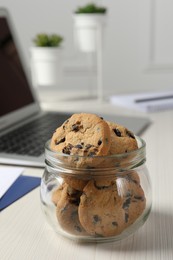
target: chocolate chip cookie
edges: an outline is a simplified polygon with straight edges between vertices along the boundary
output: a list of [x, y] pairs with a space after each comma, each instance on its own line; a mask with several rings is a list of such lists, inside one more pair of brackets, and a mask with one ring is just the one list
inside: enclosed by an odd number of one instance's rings
[[72, 155], [86, 156], [90, 157], [95, 156], [103, 156], [107, 154], [110, 147], [110, 129], [107, 123], [103, 119], [98, 116], [94, 114], [81, 113], [79, 114], [74, 114], [67, 120], [63, 124], [63, 125], [56, 129], [56, 130], [52, 137], [50, 147], [53, 151], [62, 152], [63, 154]]
[[126, 174], [122, 177], [118, 177], [114, 181], [108, 179], [105, 183], [105, 180], [89, 181], [87, 185], [86, 185], [80, 198], [79, 211], [79, 219], [81, 224], [84, 228], [90, 235], [103, 236], [113, 236], [121, 234], [124, 230], [136, 221], [142, 214], [144, 210], [146, 205], [146, 201], [144, 193], [142, 188], [140, 184], [139, 176], [134, 172]]
[[138, 148], [137, 142], [133, 133], [125, 127], [121, 125], [111, 122], [107, 122], [110, 128], [111, 132], [111, 143], [109, 153], [111, 155], [115, 154], [119, 154], [126, 153], [130, 151], [135, 150]]
[[56, 202], [57, 207], [56, 208], [56, 214], [59, 224], [64, 231], [66, 231], [71, 234], [78, 235], [86, 235], [86, 231], [84, 229], [81, 225], [79, 221], [78, 212], [78, 208], [81, 192], [77, 191], [69, 186], [69, 185], [65, 183], [61, 190], [61, 194], [59, 198]]
[[118, 177], [116, 180], [118, 192], [122, 199], [122, 205], [121, 205], [123, 209], [125, 214], [124, 217], [124, 228], [125, 228], [135, 222], [143, 212], [146, 206], [146, 200], [143, 189], [142, 188], [140, 184], [140, 180], [138, 175], [136, 172], [132, 171], [128, 173], [127, 173], [121, 177]]
[[80, 202], [78, 212], [79, 210], [79, 219], [81, 224], [84, 228], [90, 235], [97, 236], [114, 236], [119, 234], [123, 231], [124, 227], [124, 222], [125, 214], [124, 210], [122, 206], [122, 200], [118, 193], [115, 181], [109, 181], [105, 182], [100, 180], [98, 182], [91, 179], [85, 187], [82, 195], [80, 198]]

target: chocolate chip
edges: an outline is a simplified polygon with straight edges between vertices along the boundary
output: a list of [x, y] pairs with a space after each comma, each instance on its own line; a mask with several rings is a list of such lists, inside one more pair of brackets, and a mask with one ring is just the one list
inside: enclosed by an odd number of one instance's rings
[[62, 149], [62, 151], [65, 155], [66, 154], [70, 155], [71, 151], [71, 150], [73, 147], [73, 145], [69, 143], [69, 144]]
[[88, 156], [93, 156], [97, 154], [95, 153], [97, 152], [93, 151], [89, 153]]
[[71, 216], [70, 216], [73, 221], [75, 220], [78, 215], [78, 211], [76, 210], [75, 210], [71, 212]]
[[98, 143], [99, 147], [102, 143], [102, 140], [99, 140]]
[[89, 151], [91, 152], [87, 155], [91, 156], [96, 155], [96, 154], [98, 151], [97, 147], [94, 147], [94, 145], [88, 144], [87, 145], [86, 143], [84, 152], [88, 152], [91, 147], [93, 147], [95, 148], [91, 150], [93, 151]]
[[101, 219], [98, 215], [94, 215], [93, 218], [93, 222], [96, 223], [101, 221]]
[[113, 221], [112, 224], [114, 226], [118, 226], [118, 223], [115, 221]]
[[99, 118], [103, 120], [103, 117], [101, 117]]
[[64, 123], [63, 125], [63, 129], [65, 129], [65, 125], [69, 122], [68, 118]]
[[73, 126], [72, 124], [72, 131], [78, 132], [80, 128], [78, 124], [74, 124]]
[[74, 228], [76, 231], [81, 233], [82, 231], [81, 227], [76, 225], [75, 224]]
[[136, 196], [138, 195], [134, 196], [134, 199], [144, 201], [144, 197], [142, 196]]
[[131, 201], [131, 198], [127, 198], [125, 202], [124, 202], [122, 207], [124, 208], [122, 209], [128, 209], [130, 205]]
[[126, 129], [126, 134], [131, 138], [135, 139], [134, 135], [133, 134], [133, 133]]
[[61, 151], [65, 154], [66, 154], [70, 155], [70, 151], [66, 149], [66, 147]]
[[109, 143], [109, 139], [107, 138], [105, 138], [106, 145], [110, 144]]
[[80, 128], [84, 127], [82, 126], [80, 121], [77, 121], [76, 123], [72, 125], [72, 131], [78, 132], [80, 129]]
[[85, 149], [87, 149], [87, 150], [93, 146], [94, 145], [88, 144], [86, 144]]
[[82, 149], [83, 148], [81, 144], [78, 144], [74, 146], [75, 148]]
[[114, 133], [119, 137], [121, 137], [121, 132], [116, 128], [112, 130], [114, 131]]
[[130, 190], [128, 190], [125, 196], [126, 197], [131, 197], [132, 195]]
[[59, 145], [60, 143], [65, 142], [65, 137], [59, 140], [60, 141], [55, 140], [55, 145]]
[[127, 213], [125, 213], [125, 222], [127, 223], [129, 218], [129, 214]]
[[80, 200], [79, 198], [71, 197], [70, 196], [69, 201], [70, 203], [74, 205], [79, 206]]

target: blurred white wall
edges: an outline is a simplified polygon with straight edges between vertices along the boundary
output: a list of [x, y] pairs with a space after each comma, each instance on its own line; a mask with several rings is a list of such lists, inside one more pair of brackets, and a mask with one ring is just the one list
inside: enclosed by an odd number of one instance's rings
[[[93, 2], [104, 5], [108, 8], [108, 13], [104, 51], [104, 64], [103, 68], [104, 90], [105, 95], [110, 93], [114, 94], [119, 93], [123, 93], [171, 89], [173, 89], [173, 18], [172, 14], [173, 8], [173, 2], [170, 0], [144, 0], [146, 1], [133, 0], [129, 1], [125, 0], [93, 0]], [[0, 0], [0, 5], [8, 8], [12, 16], [27, 63], [29, 68], [30, 60], [29, 51], [33, 38], [36, 34], [41, 32], [56, 33], [63, 35], [65, 40], [63, 45], [64, 51], [65, 77], [61, 88], [72, 89], [80, 89], [85, 88], [91, 85], [91, 88], [95, 88], [96, 82], [90, 78], [86, 71], [82, 71], [80, 64], [89, 64], [90, 56], [76, 52], [74, 44], [73, 33], [73, 22], [72, 15], [77, 6], [87, 3], [89, 1], [83, 0], [72, 0], [68, 1], [58, 0], [32, 0], [28, 1], [18, 0]]]

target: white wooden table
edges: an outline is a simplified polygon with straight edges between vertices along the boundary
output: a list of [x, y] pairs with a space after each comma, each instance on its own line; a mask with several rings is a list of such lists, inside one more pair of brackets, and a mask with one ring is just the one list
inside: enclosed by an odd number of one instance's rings
[[[147, 144], [147, 165], [149, 170], [152, 183], [153, 193], [153, 204], [152, 211], [149, 218], [142, 228], [126, 240], [116, 243], [112, 242], [103, 244], [92, 243], [92, 244], [78, 243], [56, 235], [52, 229], [46, 222], [41, 210], [39, 195], [39, 188], [37, 188], [4, 210], [0, 214], [0, 260], [20, 260], [56, 260], [54, 259], [63, 260], [111, 260], [115, 259], [120, 260], [173, 260], [173, 110], [148, 115], [152, 121], [151, 125], [142, 135]], [[57, 102], [42, 102], [42, 106], [47, 109], [57, 109], [63, 111], [68, 110], [98, 112], [102, 111], [107, 112], [127, 114], [127, 111], [123, 111], [108, 104], [95, 104], [98, 102], [82, 102]], [[35, 176], [42, 176], [43, 169], [26, 168], [24, 174]], [[128, 113], [134, 114], [130, 110]]]

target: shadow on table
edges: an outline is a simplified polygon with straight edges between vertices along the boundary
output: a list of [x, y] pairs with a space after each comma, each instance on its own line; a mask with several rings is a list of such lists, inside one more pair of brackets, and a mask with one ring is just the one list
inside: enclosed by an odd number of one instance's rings
[[106, 244], [101, 244], [101, 247], [105, 249], [106, 250], [110, 250], [110, 246], [112, 251], [134, 252], [143, 251], [147, 252], [156, 251], [161, 251], [165, 250], [172, 251], [173, 245], [173, 214], [168, 212], [163, 212], [151, 211], [150, 215], [144, 226], [139, 229], [135, 234], [131, 236], [126, 239], [116, 243]]

